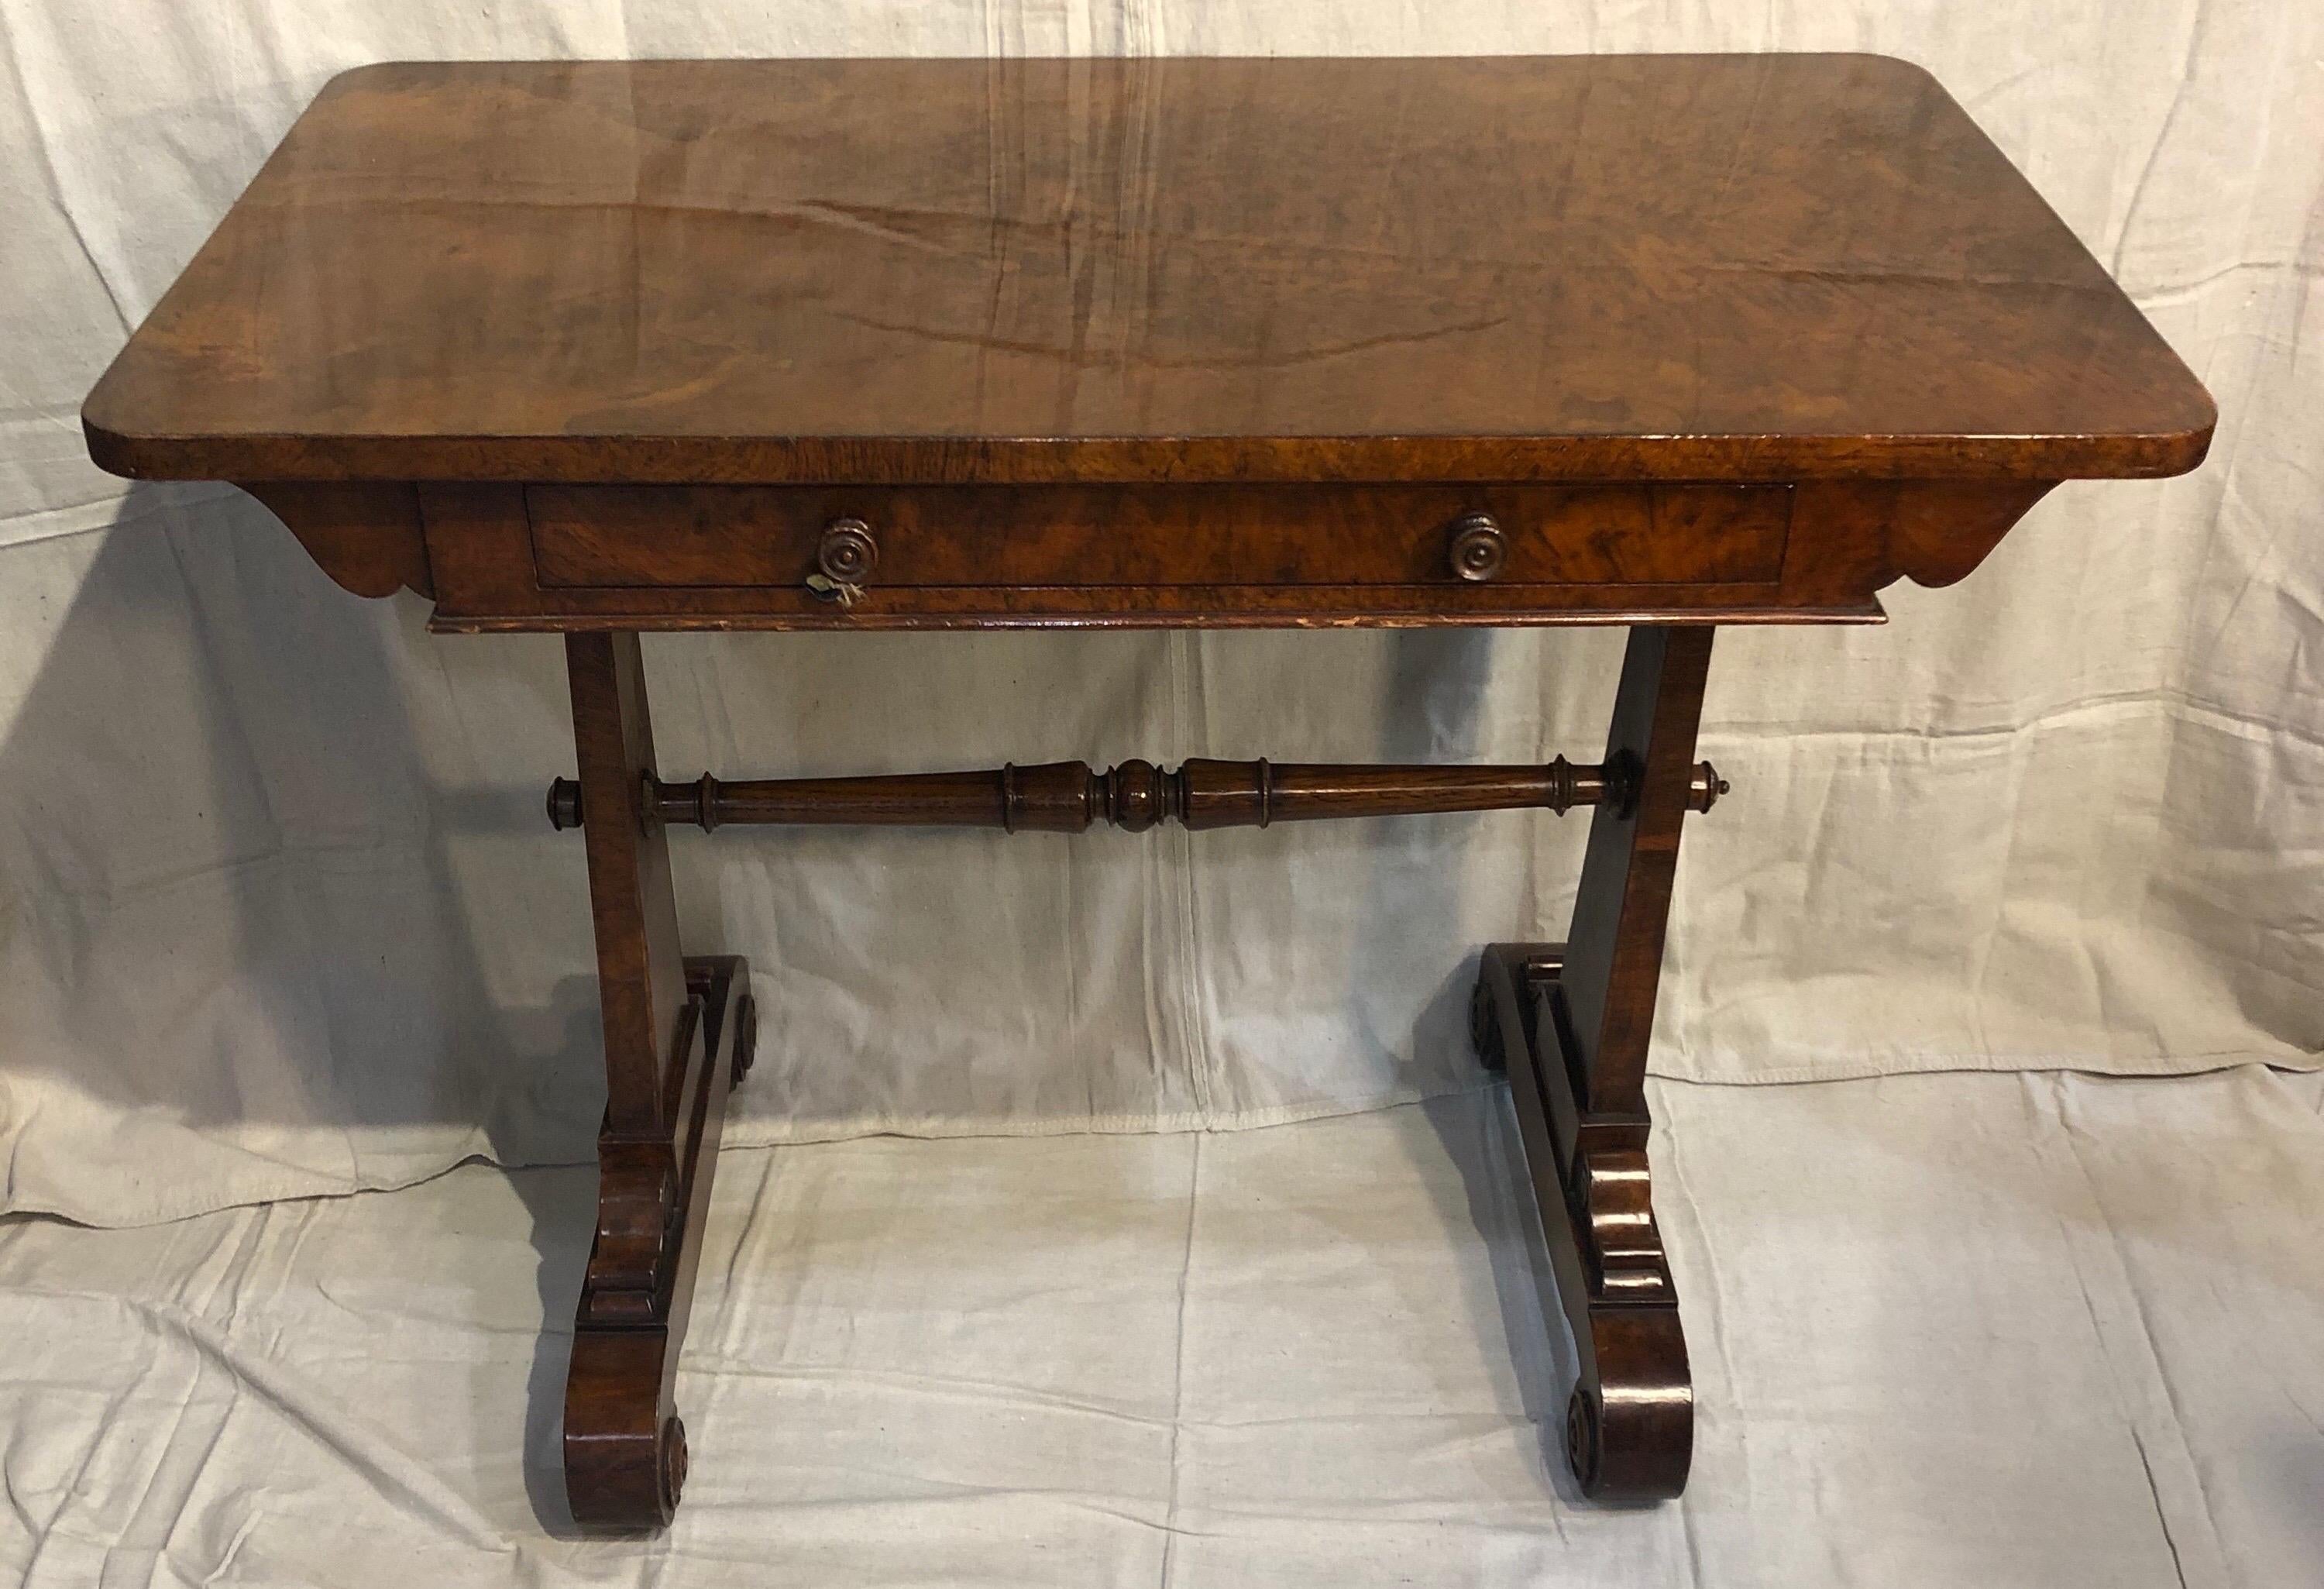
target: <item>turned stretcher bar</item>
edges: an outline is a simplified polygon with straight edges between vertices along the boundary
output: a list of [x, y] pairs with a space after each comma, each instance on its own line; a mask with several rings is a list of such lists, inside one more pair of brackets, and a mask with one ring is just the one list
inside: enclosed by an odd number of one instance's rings
[[[647, 776], [645, 808], [664, 821], [713, 829], [724, 825], [928, 825], [1081, 833], [1101, 818], [1130, 832], [1143, 831], [1167, 818], [1194, 830], [1327, 818], [1528, 808], [1558, 812], [1603, 802], [1621, 807], [1635, 799], [1639, 769], [1624, 758], [1604, 764], [1573, 764], [1561, 755], [1547, 764], [1453, 767], [1282, 763], [1194, 759], [1171, 771], [1135, 759], [1102, 772], [1079, 761], [970, 771], [845, 778], [723, 781], [707, 773], [684, 783]], [[554, 827], [576, 828], [585, 822], [579, 782], [559, 778], [549, 788], [547, 809]], [[1705, 812], [1729, 786], [1707, 761], [1693, 767], [1688, 806]]]

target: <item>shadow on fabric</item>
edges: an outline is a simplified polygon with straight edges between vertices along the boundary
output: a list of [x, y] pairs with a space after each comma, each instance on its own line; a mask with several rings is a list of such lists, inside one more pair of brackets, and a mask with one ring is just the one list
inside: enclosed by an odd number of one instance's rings
[[[507, 1163], [571, 1161], [589, 1155], [603, 1086], [581, 867], [550, 856], [534, 782], [486, 784], [514, 771], [466, 756], [453, 666], [496, 668], [563, 734], [563, 669], [552, 641], [450, 658], [427, 633], [419, 598], [364, 602], [333, 587], [268, 513], [230, 488], [138, 485], [106, 531], [18, 545], [8, 555], [57, 617], [0, 742], [0, 867], [11, 922], [0, 943], [0, 1081], [11, 1206], [109, 1225], [170, 1218], [232, 1204], [405, 1184], [477, 1154]], [[487, 980], [476, 935], [524, 915], [577, 923], [549, 944], [530, 989]]]

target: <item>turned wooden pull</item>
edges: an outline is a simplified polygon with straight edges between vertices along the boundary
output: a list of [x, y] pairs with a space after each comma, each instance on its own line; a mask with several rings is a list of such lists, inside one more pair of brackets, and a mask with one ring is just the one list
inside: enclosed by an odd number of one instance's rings
[[1497, 577], [1504, 566], [1507, 552], [1506, 539], [1493, 518], [1488, 513], [1478, 512], [1462, 515], [1452, 527], [1449, 558], [1452, 573], [1465, 582], [1485, 582]]
[[[1561, 755], [1548, 764], [1454, 767], [1299, 764], [1194, 759], [1170, 771], [1135, 759], [1102, 772], [1079, 761], [976, 771], [854, 778], [723, 781], [706, 773], [689, 783], [648, 779], [645, 808], [662, 822], [696, 825], [707, 830], [730, 823], [768, 825], [921, 825], [999, 827], [1007, 830], [1081, 832], [1101, 819], [1133, 833], [1175, 819], [1191, 830], [1342, 818], [1538, 808], [1554, 812], [1605, 802], [1623, 807], [1636, 799], [1634, 768], [1573, 764]], [[579, 784], [560, 778], [550, 788], [547, 808], [553, 826], [569, 829], [584, 823]], [[1707, 762], [1692, 770], [1688, 805], [1705, 812], [1729, 787]]]
[[850, 606], [860, 598], [879, 558], [878, 545], [866, 523], [859, 518], [844, 517], [834, 520], [825, 530], [817, 546], [817, 572], [807, 578], [807, 587], [817, 596]]

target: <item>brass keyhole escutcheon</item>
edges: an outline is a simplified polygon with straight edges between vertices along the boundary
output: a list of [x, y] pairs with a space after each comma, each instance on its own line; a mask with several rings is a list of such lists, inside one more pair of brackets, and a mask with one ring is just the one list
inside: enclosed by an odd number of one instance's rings
[[1494, 519], [1488, 513], [1478, 512], [1463, 515], [1452, 525], [1449, 562], [1453, 575], [1466, 582], [1484, 582], [1499, 576], [1506, 560], [1506, 539]]
[[817, 550], [817, 572], [808, 577], [806, 586], [817, 596], [850, 607], [859, 599], [878, 560], [878, 548], [867, 524], [859, 518], [844, 517], [832, 521], [822, 534]]

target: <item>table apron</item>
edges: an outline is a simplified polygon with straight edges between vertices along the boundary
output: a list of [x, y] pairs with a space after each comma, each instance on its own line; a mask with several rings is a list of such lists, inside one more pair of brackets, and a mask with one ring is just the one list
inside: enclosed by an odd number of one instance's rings
[[[860, 582], [866, 590], [934, 587], [1771, 583], [1779, 576], [1791, 510], [1788, 485], [1609, 485], [1041, 487], [527, 486], [523, 497], [537, 573], [543, 588], [806, 587], [834, 525], [845, 525], [877, 559]], [[1454, 546], [1463, 531], [1482, 536], [1491, 567], [1481, 579], [1455, 567]]]
[[1900, 577], [1947, 585], [1972, 569], [2050, 483], [1907, 480], [1728, 484], [960, 487], [555, 485], [459, 483], [250, 484], [336, 580], [364, 596], [409, 587], [434, 598], [438, 630], [770, 629], [807, 630], [1062, 627], [1277, 627], [1878, 622], [1877, 592]]

